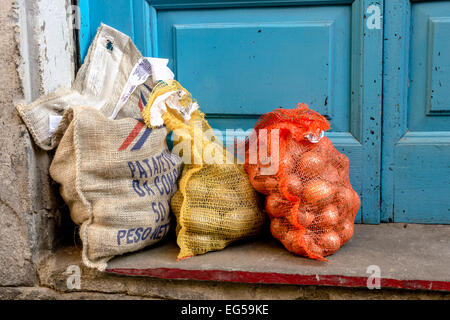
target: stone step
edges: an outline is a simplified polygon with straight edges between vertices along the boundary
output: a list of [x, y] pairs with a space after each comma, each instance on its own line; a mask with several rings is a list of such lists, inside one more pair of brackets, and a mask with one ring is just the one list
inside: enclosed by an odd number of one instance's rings
[[284, 284], [350, 287], [368, 287], [368, 282], [374, 287], [378, 284], [374, 278], [379, 270], [381, 288], [397, 288], [413, 290], [442, 291], [450, 292], [450, 225], [426, 225], [393, 223], [376, 225], [356, 225], [354, 237], [335, 254], [328, 257], [329, 262], [321, 262], [294, 255], [285, 250], [280, 243], [270, 237], [257, 239], [233, 244], [223, 250], [209, 253], [177, 261], [178, 248], [174, 238], [139, 252], [117, 257], [110, 261], [106, 272], [121, 275], [151, 277], [167, 279], [201, 280], [266, 284]]

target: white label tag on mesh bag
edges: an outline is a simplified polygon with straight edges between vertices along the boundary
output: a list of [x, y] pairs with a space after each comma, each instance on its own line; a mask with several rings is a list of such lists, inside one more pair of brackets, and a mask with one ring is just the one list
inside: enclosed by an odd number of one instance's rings
[[190, 120], [192, 113], [200, 107], [196, 102], [191, 99], [189, 104], [186, 108], [180, 104], [180, 101], [186, 93], [180, 90], [178, 91], [170, 91], [157, 97], [154, 101], [151, 107], [150, 112], [150, 121], [151, 125], [156, 127], [164, 124], [162, 117], [163, 114], [167, 112], [167, 106], [178, 111], [179, 113], [184, 119], [186, 123]]
[[311, 132], [306, 135], [305, 134], [305, 138], [311, 142], [312, 143], [318, 143], [324, 136], [324, 131], [319, 129], [315, 134]]

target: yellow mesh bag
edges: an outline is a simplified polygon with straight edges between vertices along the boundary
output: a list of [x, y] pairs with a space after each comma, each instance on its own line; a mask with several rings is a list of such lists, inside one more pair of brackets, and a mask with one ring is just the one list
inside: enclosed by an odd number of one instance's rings
[[[192, 111], [196, 104], [190, 93], [174, 80], [165, 82], [161, 81], [154, 88], [147, 104], [142, 113], [145, 122], [150, 128], [155, 126], [155, 116], [160, 116], [169, 131], [173, 131], [179, 139], [174, 144], [173, 153], [182, 144], [189, 146], [191, 155], [183, 154], [184, 150], [180, 154], [185, 162], [178, 190], [171, 200], [171, 207], [176, 217], [177, 223], [176, 231], [178, 244], [180, 248], [179, 259], [223, 249], [231, 242], [257, 235], [261, 230], [266, 218], [264, 213], [260, 210], [257, 196], [242, 165], [237, 164], [235, 157], [226, 150], [223, 145], [215, 142], [217, 138], [210, 134], [210, 126], [204, 118], [204, 114], [198, 110]], [[205, 163], [204, 155], [206, 150], [212, 150], [211, 154], [217, 160], [213, 163]], [[165, 99], [161, 105], [161, 98]]]

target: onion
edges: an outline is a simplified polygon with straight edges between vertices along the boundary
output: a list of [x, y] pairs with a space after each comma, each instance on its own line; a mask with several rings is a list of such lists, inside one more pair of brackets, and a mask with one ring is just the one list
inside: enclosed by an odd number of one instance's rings
[[[280, 165], [279, 163], [277, 164], [271, 162], [275, 160], [272, 160], [269, 156], [268, 159], [269, 162], [266, 164], [259, 163], [258, 166], [258, 175], [260, 175], [262, 177], [272, 176], [278, 174]], [[274, 170], [275, 168], [276, 170], [276, 171]]]
[[298, 158], [292, 150], [287, 149], [287, 151], [283, 156], [283, 158], [281, 162], [281, 165], [286, 173], [297, 173], [298, 175], [298, 172], [296, 172], [297, 162], [298, 164]]
[[342, 178], [340, 176], [338, 171], [334, 166], [330, 165], [328, 165], [321, 175], [322, 178], [332, 183], [340, 183], [342, 182]]
[[322, 256], [323, 256], [323, 249], [316, 243], [315, 239], [316, 237], [314, 233], [310, 232], [306, 232], [303, 236], [306, 248], [311, 253], [315, 255]]
[[265, 188], [263, 182], [259, 177], [258, 171], [258, 167], [259, 166], [255, 165], [245, 164], [244, 168], [248, 175], [251, 185], [252, 183], [253, 188], [259, 192], [263, 192]]
[[349, 161], [348, 157], [344, 154], [337, 151], [336, 157], [336, 161], [341, 168], [345, 168], [344, 169], [349, 167]]
[[264, 181], [264, 187], [266, 191], [266, 192], [271, 193], [276, 192], [278, 188], [278, 186], [279, 180], [274, 176], [265, 176], [263, 175], [259, 177]]
[[287, 189], [290, 195], [295, 196], [300, 196], [301, 190], [303, 189], [303, 185], [302, 181], [299, 177], [294, 174], [288, 174], [290, 175], [286, 175], [286, 179]]
[[340, 248], [341, 244], [341, 240], [338, 234], [334, 231], [330, 231], [320, 236], [318, 241], [318, 245], [322, 248], [327, 255], [330, 254], [334, 253]]
[[360, 207], [361, 202], [358, 194], [353, 189], [352, 192], [353, 196], [352, 197], [351, 212], [353, 216], [354, 217], [352, 217], [354, 221], [354, 219]]
[[288, 229], [287, 228], [287, 222], [285, 219], [281, 218], [281, 219], [276, 218], [271, 220], [270, 229], [271, 232], [274, 237], [281, 240], [286, 233]]
[[268, 195], [276, 189], [278, 185], [278, 180], [272, 175], [261, 175], [260, 170], [258, 165], [245, 165], [245, 169], [249, 177], [249, 179], [254, 189], [263, 194]]
[[352, 237], [354, 232], [354, 224], [353, 220], [347, 220], [343, 222], [341, 231], [340, 232], [340, 236], [342, 244], [342, 245], [349, 241]]
[[312, 151], [304, 153], [301, 157], [297, 165], [297, 170], [298, 170], [297, 174], [306, 179], [312, 179], [320, 175], [324, 169], [326, 164], [326, 159], [317, 153]]
[[343, 182], [348, 182], [349, 184], [349, 168], [348, 166], [346, 167], [338, 168], [338, 171], [341, 178]]
[[256, 176], [256, 173], [257, 165], [253, 164], [245, 163], [243, 166], [244, 169], [249, 176], [252, 177]]
[[299, 157], [296, 155], [301, 155], [302, 153], [307, 151], [309, 148], [304, 142], [303, 140], [299, 141], [296, 140], [294, 136], [291, 135], [286, 141], [285, 150], [296, 157]]
[[303, 197], [307, 202], [311, 204], [316, 205], [328, 198], [335, 192], [335, 188], [328, 182], [323, 180], [312, 180], [305, 186], [302, 192]]
[[312, 213], [308, 210], [299, 210], [297, 215], [297, 222], [302, 226], [305, 228], [307, 228], [311, 225], [315, 218], [314, 214]]
[[289, 213], [290, 208], [292, 207], [292, 203], [283, 198], [279, 193], [273, 193], [268, 196], [266, 200], [266, 210], [271, 216], [276, 217], [280, 217], [284, 216]]
[[343, 154], [336, 150], [336, 152], [333, 156], [333, 163], [336, 167], [337, 168], [339, 173], [342, 178], [349, 178], [349, 160], [347, 156]]
[[297, 231], [290, 231], [286, 233], [284, 238], [283, 241], [282, 241], [287, 250], [294, 253], [302, 255], [305, 255], [306, 253], [303, 247], [301, 242], [302, 238], [301, 237], [301, 233]]
[[268, 195], [269, 193], [267, 189], [266, 188], [265, 181], [259, 176], [255, 177], [253, 176], [249, 176], [249, 179], [251, 184], [255, 190], [261, 193]]
[[317, 219], [318, 219], [318, 227], [324, 228], [325, 227], [331, 227], [337, 225], [340, 219], [340, 214], [338, 209], [335, 205], [331, 204], [325, 207], [321, 212]]
[[345, 187], [341, 187], [336, 195], [336, 201], [343, 204], [343, 206], [349, 209], [346, 209], [352, 211], [354, 203], [354, 192], [351, 188]]
[[[319, 146], [318, 150], [321, 156], [327, 156], [330, 152], [334, 147], [330, 139], [326, 137], [323, 137], [317, 145]], [[327, 158], [329, 157], [325, 157]]]

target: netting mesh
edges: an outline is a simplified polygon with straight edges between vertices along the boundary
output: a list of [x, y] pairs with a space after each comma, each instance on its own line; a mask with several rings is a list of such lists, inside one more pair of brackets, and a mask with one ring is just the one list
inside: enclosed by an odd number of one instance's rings
[[[169, 107], [162, 117], [167, 128], [171, 131], [175, 131], [180, 139], [174, 143], [174, 150], [182, 143], [187, 143], [192, 151], [190, 161], [186, 161], [179, 183], [179, 187], [171, 201], [171, 207], [176, 217], [177, 223], [177, 243], [180, 248], [179, 259], [222, 249], [230, 243], [234, 241], [257, 235], [261, 230], [266, 220], [265, 214], [259, 209], [258, 196], [250, 183], [249, 179], [242, 165], [238, 165], [234, 155], [230, 154], [224, 147], [216, 142], [214, 138], [205, 134], [211, 128], [204, 118], [204, 114], [197, 110], [193, 112], [188, 123], [180, 114], [181, 108], [176, 109]], [[176, 80], [158, 83], [154, 88], [147, 105], [143, 112], [144, 121], [150, 126], [151, 111], [152, 103], [158, 97], [171, 91], [177, 91], [182, 98], [176, 104], [187, 110], [194, 99]], [[212, 147], [218, 154], [219, 163], [206, 164], [203, 158], [206, 149]], [[194, 142], [195, 138], [200, 139], [202, 143]], [[230, 163], [226, 163], [229, 158], [234, 160]]]
[[[257, 138], [249, 143], [257, 143], [258, 152], [266, 143], [267, 157], [271, 158], [271, 135], [274, 129], [279, 129], [279, 169], [274, 175], [261, 174], [261, 168], [267, 166], [260, 155], [256, 164], [251, 163], [247, 152], [245, 167], [254, 188], [267, 196], [265, 206], [271, 220], [270, 232], [291, 252], [315, 259], [327, 261], [324, 257], [334, 253], [353, 236], [354, 220], [360, 206], [359, 196], [352, 188], [349, 178], [349, 161], [347, 157], [336, 150], [330, 140], [322, 135], [324, 131], [329, 129], [329, 123], [324, 117], [310, 109], [304, 104], [299, 104], [296, 109], [277, 109], [262, 116], [258, 121], [255, 128]], [[267, 139], [261, 139], [260, 129], [267, 129]]]

